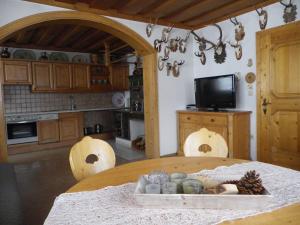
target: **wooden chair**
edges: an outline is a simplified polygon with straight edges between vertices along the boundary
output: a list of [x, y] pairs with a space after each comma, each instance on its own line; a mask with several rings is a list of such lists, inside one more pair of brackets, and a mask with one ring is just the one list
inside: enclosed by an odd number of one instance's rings
[[116, 159], [114, 152], [111, 146], [106, 142], [102, 140], [98, 139], [94, 139], [88, 136], [83, 138], [80, 142], [76, 143], [71, 149], [69, 157], [70, 165], [74, 176], [78, 181], [95, 174], [100, 172], [114, 167]]
[[184, 152], [185, 156], [198, 156], [219, 157], [227, 157], [228, 155], [228, 147], [226, 142], [224, 138], [219, 134], [215, 132], [209, 130], [205, 128], [201, 128], [199, 131], [191, 133], [187, 138], [185, 141], [184, 146]]

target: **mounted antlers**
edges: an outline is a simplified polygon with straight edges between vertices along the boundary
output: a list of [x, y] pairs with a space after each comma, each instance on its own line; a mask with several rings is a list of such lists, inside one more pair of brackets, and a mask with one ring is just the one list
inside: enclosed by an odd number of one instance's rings
[[176, 52], [178, 48], [178, 44], [181, 39], [180, 37], [176, 37], [174, 40], [174, 38], [170, 39], [169, 45], [168, 47], [172, 52]]
[[262, 8], [261, 9], [260, 13], [258, 9], [256, 9], [256, 11], [259, 16], [259, 25], [261, 30], [264, 30], [266, 27], [268, 20], [268, 15], [267, 11]]
[[151, 22], [151, 18], [150, 17], [150, 22], [148, 25], [147, 23], [146, 30], [147, 37], [150, 37], [152, 33], [153, 28], [156, 24], [158, 20], [158, 17], [153, 25]]
[[206, 61], [206, 56], [204, 52], [205, 51], [201, 51], [201, 53], [198, 52], [194, 53], [196, 57], [199, 57], [200, 59], [201, 64], [204, 65], [205, 65]]
[[154, 48], [155, 48], [157, 52], [161, 52], [161, 46], [164, 41], [163, 40], [155, 39], [154, 42]]
[[[217, 43], [213, 43], [213, 42], [208, 40], [203, 37], [199, 37], [193, 30], [192, 33], [196, 41], [197, 41], [199, 45], [199, 49], [201, 52], [211, 50], [209, 49], [214, 49], [214, 58], [216, 62], [217, 63], [221, 63], [225, 62], [226, 56], [227, 56], [226, 51], [226, 45], [227, 44], [223, 43], [222, 38], [223, 36], [221, 27], [217, 24], [213, 24], [212, 26], [214, 26], [218, 28], [220, 34]], [[207, 48], [207, 44], [209, 44], [212, 46], [209, 48]], [[206, 59], [205, 60], [206, 62]]]
[[235, 52], [235, 56], [237, 60], [240, 60], [242, 57], [242, 47], [238, 42], [235, 44], [230, 43], [232, 42], [227, 42], [230, 46], [234, 48]]
[[284, 2], [281, 0], [280, 3], [281, 4], [285, 7], [284, 10], [283, 18], [285, 23], [288, 23], [296, 20], [297, 10], [297, 6], [293, 4], [291, 0], [289, 0], [289, 4], [282, 3]]
[[179, 44], [179, 50], [181, 53], [185, 53], [186, 51], [186, 47], [187, 41], [190, 35], [191, 31], [187, 33], [185, 39], [181, 39], [178, 44]]
[[234, 18], [230, 18], [230, 20], [235, 26], [235, 40], [238, 42], [244, 39], [245, 34], [244, 29], [244, 27], [241, 22], [239, 22], [236, 18], [235, 16]]
[[167, 28], [163, 28], [162, 33], [162, 35], [161, 40], [165, 42], [163, 43], [167, 43], [169, 39], [170, 33], [173, 28], [173, 26]]

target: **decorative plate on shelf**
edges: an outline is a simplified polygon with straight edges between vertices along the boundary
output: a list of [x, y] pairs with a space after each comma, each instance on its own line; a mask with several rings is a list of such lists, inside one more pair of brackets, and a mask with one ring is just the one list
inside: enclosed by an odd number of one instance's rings
[[82, 55], [76, 55], [72, 58], [72, 62], [77, 63], [87, 63], [88, 62], [86, 57], [85, 57]]
[[52, 52], [49, 57], [50, 60], [53, 61], [69, 62], [69, 58], [68, 58], [67, 54], [66, 54], [62, 52]]
[[19, 50], [15, 50], [13, 54], [13, 58], [16, 59], [23, 59], [36, 60], [36, 56], [34, 52], [32, 50], [28, 50], [18, 49]]
[[112, 104], [116, 107], [121, 107], [125, 105], [125, 97], [123, 93], [118, 92], [116, 93], [112, 96]]

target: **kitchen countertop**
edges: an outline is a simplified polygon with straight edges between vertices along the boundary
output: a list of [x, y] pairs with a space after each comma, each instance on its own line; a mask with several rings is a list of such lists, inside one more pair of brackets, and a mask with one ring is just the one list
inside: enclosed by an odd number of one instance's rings
[[62, 113], [79, 112], [99, 111], [117, 110], [124, 110], [128, 108], [109, 107], [101, 107], [99, 108], [95, 108], [83, 109], [67, 110], [69, 109], [63, 110], [56, 110], [40, 112], [30, 112], [12, 113], [8, 113], [4, 115], [6, 116], [10, 116], [27, 115], [34, 115], [49, 114]]

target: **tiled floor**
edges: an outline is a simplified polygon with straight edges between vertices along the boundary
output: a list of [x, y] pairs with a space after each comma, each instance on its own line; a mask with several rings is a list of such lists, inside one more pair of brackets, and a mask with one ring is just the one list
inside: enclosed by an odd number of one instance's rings
[[[69, 164], [69, 149], [60, 149], [55, 151], [41, 152], [29, 154], [17, 155], [10, 158], [10, 162], [14, 163], [14, 166], [17, 178], [18, 187], [20, 192], [24, 210], [24, 215], [25, 225], [38, 225], [42, 224], [49, 212], [56, 196], [64, 192], [77, 182], [73, 177]], [[121, 146], [116, 146], [113, 142], [112, 144], [116, 152], [117, 165], [119, 165], [133, 161], [144, 159], [144, 154], [140, 152], [136, 152]], [[126, 156], [124, 158], [118, 156], [120, 155]]]

